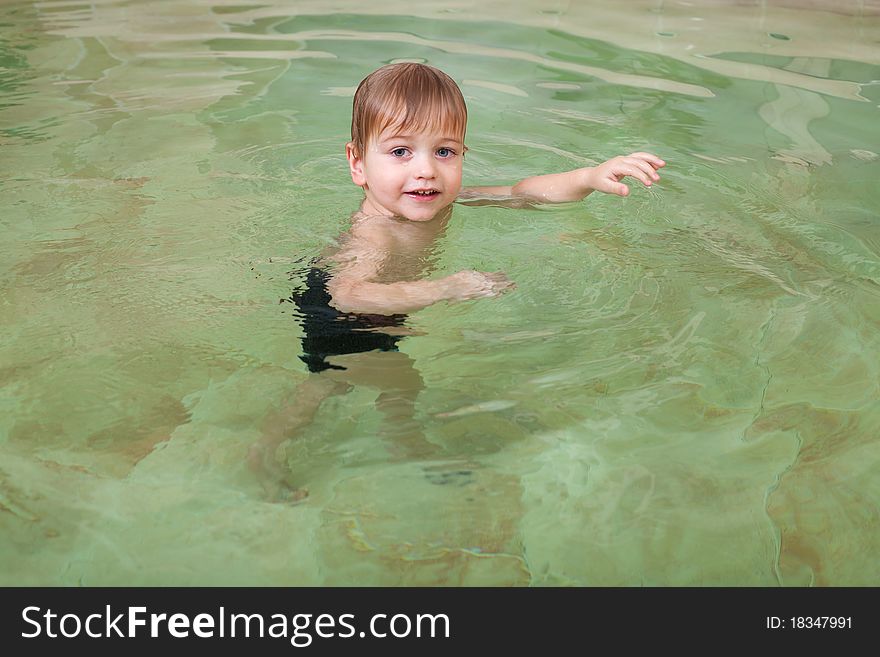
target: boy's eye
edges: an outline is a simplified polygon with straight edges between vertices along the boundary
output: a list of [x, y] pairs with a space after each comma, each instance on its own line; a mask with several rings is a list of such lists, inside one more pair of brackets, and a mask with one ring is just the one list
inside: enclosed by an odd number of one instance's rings
[[396, 157], [402, 157], [406, 155], [408, 149], [400, 147], [402, 148], [398, 148], [391, 150], [391, 154]]
[[447, 148], [441, 148], [437, 150], [437, 155], [443, 158], [450, 157], [454, 155], [455, 153], [451, 149]]

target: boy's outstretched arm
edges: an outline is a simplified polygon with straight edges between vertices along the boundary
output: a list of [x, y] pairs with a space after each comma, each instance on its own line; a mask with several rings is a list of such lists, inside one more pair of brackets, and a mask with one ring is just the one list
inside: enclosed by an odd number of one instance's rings
[[649, 186], [660, 179], [657, 170], [665, 166], [665, 162], [654, 154], [638, 152], [625, 156], [618, 156], [594, 167], [586, 167], [562, 173], [536, 176], [525, 179], [512, 186], [484, 187], [466, 188], [462, 193], [463, 200], [483, 196], [521, 199], [541, 203], [561, 203], [581, 200], [594, 191], [627, 196], [630, 189], [621, 181], [628, 176], [634, 178]]

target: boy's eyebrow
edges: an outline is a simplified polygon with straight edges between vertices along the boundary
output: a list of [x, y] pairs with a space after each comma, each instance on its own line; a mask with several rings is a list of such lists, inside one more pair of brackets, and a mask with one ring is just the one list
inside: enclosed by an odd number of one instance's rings
[[[413, 138], [416, 135], [408, 134], [395, 134], [380, 140], [380, 143], [388, 142], [400, 139], [404, 140]], [[437, 140], [440, 141], [447, 141], [459, 143], [463, 143], [460, 139], [452, 137], [444, 136]]]

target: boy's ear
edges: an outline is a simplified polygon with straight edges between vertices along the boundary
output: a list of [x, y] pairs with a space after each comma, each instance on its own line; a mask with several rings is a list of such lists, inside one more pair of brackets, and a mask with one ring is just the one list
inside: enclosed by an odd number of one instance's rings
[[349, 163], [351, 176], [354, 183], [355, 184], [362, 187], [367, 183], [363, 169], [363, 159], [357, 154], [353, 142], [348, 142], [346, 145], [346, 156]]

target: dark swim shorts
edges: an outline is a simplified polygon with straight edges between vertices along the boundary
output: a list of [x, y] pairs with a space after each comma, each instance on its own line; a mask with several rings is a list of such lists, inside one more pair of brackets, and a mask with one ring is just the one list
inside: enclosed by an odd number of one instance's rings
[[343, 370], [347, 368], [325, 362], [328, 356], [366, 352], [375, 350], [388, 351], [398, 351], [397, 343], [403, 338], [382, 332], [382, 328], [403, 326], [407, 316], [402, 314], [384, 315], [344, 313], [330, 306], [331, 296], [327, 290], [327, 284], [331, 277], [327, 271], [313, 266], [306, 272], [304, 292], [294, 291], [289, 300], [297, 306], [304, 331], [302, 342], [303, 355], [299, 358], [306, 363], [310, 372], [320, 372], [327, 369]]

